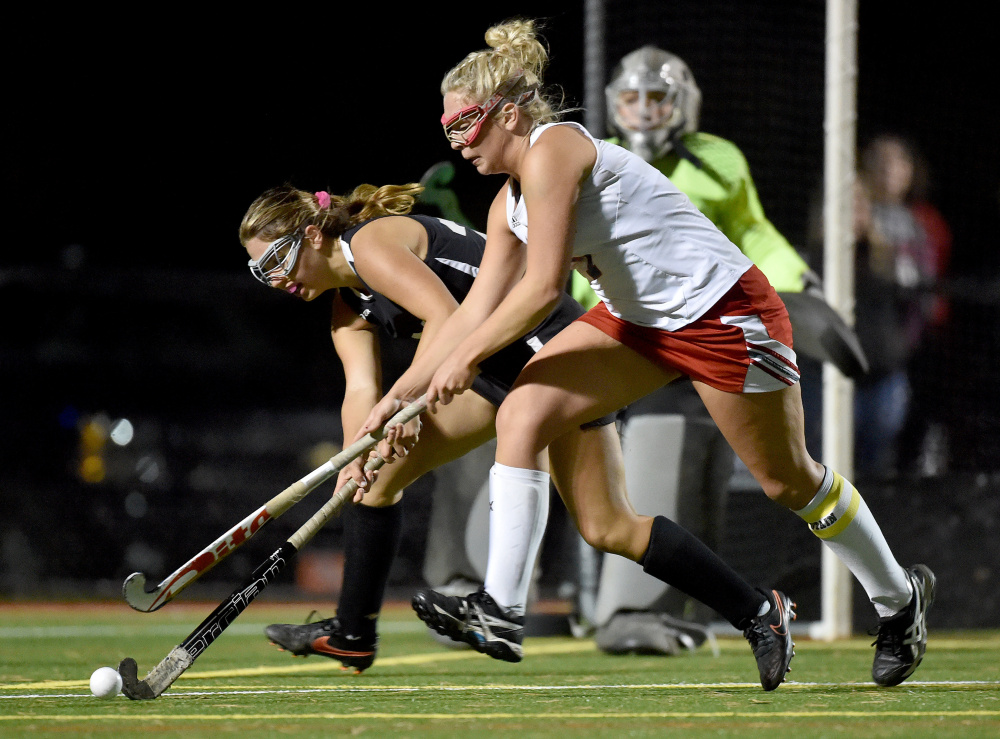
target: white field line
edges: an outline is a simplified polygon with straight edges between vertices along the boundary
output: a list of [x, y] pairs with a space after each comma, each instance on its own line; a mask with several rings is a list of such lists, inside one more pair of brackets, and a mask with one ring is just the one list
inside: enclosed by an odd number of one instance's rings
[[[715, 689], [744, 689], [760, 691], [759, 683], [753, 682], [738, 683], [720, 682], [714, 683], [616, 684], [559, 685], [524, 685], [518, 684], [395, 686], [330, 686], [303, 688], [234, 688], [207, 690], [172, 686], [170, 692], [165, 692], [160, 698], [182, 699], [186, 697], [336, 693], [394, 693], [503, 692], [543, 693], [552, 691], [573, 692], [617, 690], [644, 690], [681, 691]], [[811, 682], [787, 681], [781, 685], [781, 691], [854, 687], [876, 690], [874, 684], [863, 682]], [[958, 689], [999, 688], [1000, 681], [906, 681], [909, 687], [934, 687]], [[33, 693], [29, 694], [0, 695], [0, 699], [83, 698], [95, 700], [90, 693]], [[991, 715], [1000, 715], [1000, 710], [985, 712]], [[114, 700], [127, 700], [122, 695]]]

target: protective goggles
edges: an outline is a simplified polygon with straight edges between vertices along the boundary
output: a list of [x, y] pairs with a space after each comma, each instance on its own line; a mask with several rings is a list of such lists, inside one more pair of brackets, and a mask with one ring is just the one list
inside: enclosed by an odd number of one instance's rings
[[[483, 124], [489, 114], [507, 99], [509, 93], [524, 76], [517, 75], [503, 85], [482, 105], [474, 105], [466, 107], [449, 117], [442, 115], [441, 122], [446, 136], [449, 142], [467, 146], [473, 142], [479, 134]], [[519, 96], [515, 103], [519, 105], [526, 101], [536, 91], [532, 88]]]
[[303, 238], [303, 232], [299, 231], [276, 239], [258, 260], [249, 260], [248, 265], [254, 277], [266, 285], [270, 285], [271, 279], [276, 276], [287, 277], [294, 267]]

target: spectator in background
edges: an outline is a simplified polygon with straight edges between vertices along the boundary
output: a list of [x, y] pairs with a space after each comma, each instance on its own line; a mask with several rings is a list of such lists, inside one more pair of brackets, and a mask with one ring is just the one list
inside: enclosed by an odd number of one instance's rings
[[[913, 466], [926, 430], [926, 418], [933, 404], [926, 399], [933, 381], [923, 368], [934, 332], [947, 321], [948, 303], [933, 291], [947, 269], [951, 250], [951, 233], [941, 214], [926, 199], [927, 172], [915, 148], [899, 135], [884, 134], [873, 139], [861, 153], [859, 179], [855, 203], [856, 253], [856, 328], [870, 362], [870, 373], [855, 384], [856, 431], [855, 438], [855, 467], [858, 475], [890, 476]], [[909, 420], [908, 442], [901, 446], [903, 430]]]
[[[873, 139], [863, 151], [861, 161], [862, 177], [866, 180], [872, 202], [872, 224], [878, 240], [896, 242], [900, 247], [895, 263], [901, 283], [916, 281], [925, 287], [936, 285], [947, 273], [951, 258], [952, 238], [950, 227], [937, 207], [929, 200], [930, 180], [928, 165], [916, 145], [899, 135], [883, 134]], [[945, 322], [948, 316], [948, 302], [940, 294], [928, 294], [923, 301], [922, 324], [935, 327]], [[900, 218], [895, 212], [904, 209], [907, 214]]]

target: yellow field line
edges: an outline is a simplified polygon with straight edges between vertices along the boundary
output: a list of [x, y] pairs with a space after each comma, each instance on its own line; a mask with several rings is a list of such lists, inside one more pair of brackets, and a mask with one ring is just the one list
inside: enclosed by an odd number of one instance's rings
[[[187, 672], [180, 676], [179, 680], [225, 678], [336, 672], [342, 672], [340, 664], [332, 659], [319, 662], [282, 666], [262, 666], [247, 668]], [[485, 658], [481, 654], [470, 649], [461, 651], [435, 652], [378, 659], [378, 664], [384, 667], [458, 661]], [[551, 655], [595, 651], [596, 647], [592, 641], [581, 641], [575, 640], [548, 644], [531, 645], [525, 649], [526, 655]], [[41, 690], [46, 689], [89, 687], [89, 677], [85, 680], [54, 680], [31, 683], [9, 684], [0, 685], [0, 690], [23, 689]]]
[[[748, 689], [760, 691], [760, 682], [668, 683], [608, 684], [587, 683], [554, 685], [534, 685], [483, 683], [472, 685], [439, 684], [435, 685], [374, 685], [352, 682], [352, 684], [303, 686], [296, 688], [270, 688], [257, 685], [239, 685], [229, 684], [209, 689], [196, 685], [174, 686], [170, 689], [179, 693], [198, 695], [221, 695], [245, 693], [338, 692], [395, 692], [435, 691], [446, 692], [483, 692], [487, 691], [504, 692], [530, 692], [592, 690], [705, 690]], [[1000, 687], [1000, 681], [906, 681], [906, 687], [943, 687], [951, 691], [970, 690], [992, 690]], [[877, 692], [886, 690], [870, 681], [828, 683], [796, 681], [784, 681], [781, 686], [782, 693], [791, 690], [811, 690], [838, 687], [867, 688]]]

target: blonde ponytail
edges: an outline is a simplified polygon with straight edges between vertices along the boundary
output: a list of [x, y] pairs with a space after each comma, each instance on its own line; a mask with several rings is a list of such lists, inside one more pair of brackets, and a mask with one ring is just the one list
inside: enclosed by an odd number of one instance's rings
[[405, 185], [387, 185], [378, 187], [368, 184], [360, 185], [348, 195], [341, 197], [333, 197], [331, 207], [341, 207], [347, 212], [352, 226], [376, 217], [391, 215], [405, 215], [411, 211], [423, 187], [419, 184], [412, 183]]

